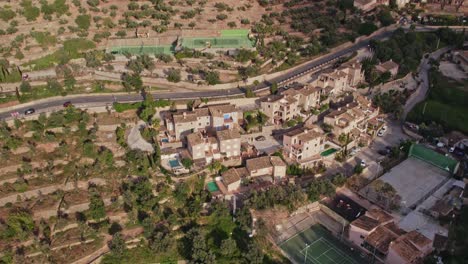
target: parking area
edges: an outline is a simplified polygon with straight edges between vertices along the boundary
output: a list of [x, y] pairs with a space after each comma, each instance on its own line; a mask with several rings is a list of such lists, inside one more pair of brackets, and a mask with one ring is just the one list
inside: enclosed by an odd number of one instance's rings
[[261, 152], [272, 153], [281, 148], [281, 142], [277, 141], [275, 138], [270, 135], [266, 135], [266, 133], [262, 133], [264, 134], [254, 137], [253, 140], [249, 142], [252, 144], [257, 148], [255, 149], [259, 150]]
[[[443, 170], [417, 158], [410, 157], [379, 178], [382, 181], [390, 184], [401, 198], [401, 208], [408, 208], [420, 202], [425, 196], [431, 192], [449, 176], [449, 172]], [[372, 183], [359, 192], [372, 201], [377, 202], [378, 197], [377, 193], [373, 190]]]

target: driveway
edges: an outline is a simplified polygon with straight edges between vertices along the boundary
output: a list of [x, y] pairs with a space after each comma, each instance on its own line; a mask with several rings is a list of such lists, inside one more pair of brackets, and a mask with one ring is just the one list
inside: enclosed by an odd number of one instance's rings
[[430, 54], [429, 58], [423, 58], [419, 67], [419, 78], [421, 82], [419, 86], [415, 92], [409, 97], [404, 107], [404, 111], [402, 116], [402, 120], [405, 120], [407, 115], [414, 107], [418, 103], [424, 100], [426, 97], [429, 86], [428, 73], [431, 67], [429, 63], [430, 59], [437, 59], [444, 53], [450, 50], [452, 47], [445, 47], [434, 52]]

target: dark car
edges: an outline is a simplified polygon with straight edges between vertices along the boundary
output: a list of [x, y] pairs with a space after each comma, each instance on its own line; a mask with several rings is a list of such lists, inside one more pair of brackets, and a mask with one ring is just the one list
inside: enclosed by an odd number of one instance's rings
[[257, 141], [263, 141], [267, 139], [263, 136], [259, 136], [254, 139]]
[[67, 101], [63, 103], [63, 107], [67, 108], [68, 107], [72, 106], [72, 105], [71, 101]]
[[382, 149], [377, 151], [378, 153], [379, 154], [385, 156], [389, 154], [390, 154], [391, 150], [389, 149]]
[[27, 109], [24, 113], [26, 115], [30, 115], [34, 113], [35, 113], [35, 109], [33, 108], [29, 108], [31, 109]]

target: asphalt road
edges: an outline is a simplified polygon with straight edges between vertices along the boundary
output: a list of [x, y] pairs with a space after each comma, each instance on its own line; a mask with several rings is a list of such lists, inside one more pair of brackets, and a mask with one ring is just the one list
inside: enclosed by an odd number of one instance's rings
[[[282, 76], [269, 80], [258, 85], [251, 90], [256, 91], [260, 91], [268, 89], [270, 84], [275, 82], [281, 85], [286, 82], [304, 75], [313, 71], [317, 71], [324, 65], [332, 62], [342, 57], [367, 46], [370, 40], [381, 40], [390, 36], [394, 32], [392, 31], [381, 33], [369, 39], [364, 40], [353, 45], [345, 49], [325, 55], [319, 59], [306, 64]], [[117, 102], [133, 102], [140, 101], [144, 98], [139, 94], [114, 95], [110, 94], [108, 95], [85, 95], [77, 97], [66, 97], [47, 100], [47, 102], [39, 102], [25, 106], [18, 106], [14, 111], [22, 115], [28, 108], [33, 108], [38, 112], [44, 112], [59, 108], [66, 101], [70, 101], [75, 105], [99, 105], [103, 106]], [[229, 89], [212, 91], [188, 92], [158, 93], [152, 95], [157, 99], [195, 99], [203, 97], [207, 98], [226, 97], [242, 95], [244, 93], [241, 87]], [[5, 119], [11, 116], [11, 112], [0, 112], [0, 119]], [[425, 27], [417, 30], [420, 31], [426, 31]]]

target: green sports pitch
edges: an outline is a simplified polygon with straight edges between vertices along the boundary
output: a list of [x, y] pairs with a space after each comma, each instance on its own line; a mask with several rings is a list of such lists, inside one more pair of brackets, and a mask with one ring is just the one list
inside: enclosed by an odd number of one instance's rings
[[303, 231], [286, 240], [279, 245], [284, 252], [296, 263], [319, 264], [360, 264], [369, 263], [366, 259], [359, 256], [359, 253], [352, 250], [336, 238], [320, 225], [315, 225], [310, 228]]

